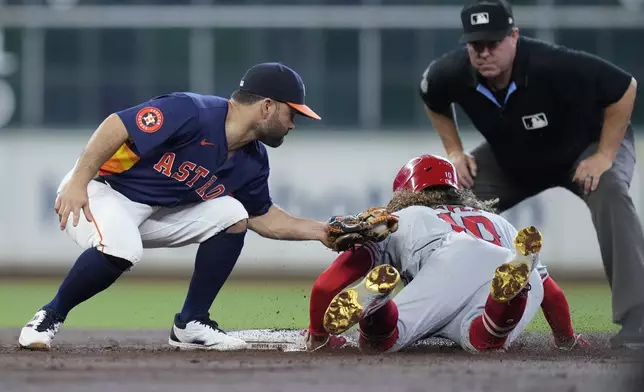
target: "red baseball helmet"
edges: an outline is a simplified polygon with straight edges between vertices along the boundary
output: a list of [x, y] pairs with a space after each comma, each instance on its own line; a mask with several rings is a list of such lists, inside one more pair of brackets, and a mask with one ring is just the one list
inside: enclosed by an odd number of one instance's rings
[[404, 166], [400, 169], [395, 178], [393, 184], [393, 191], [395, 192], [402, 189], [417, 192], [431, 186], [446, 186], [459, 189], [457, 173], [455, 168], [450, 161], [439, 156], [429, 154], [425, 154], [412, 159]]

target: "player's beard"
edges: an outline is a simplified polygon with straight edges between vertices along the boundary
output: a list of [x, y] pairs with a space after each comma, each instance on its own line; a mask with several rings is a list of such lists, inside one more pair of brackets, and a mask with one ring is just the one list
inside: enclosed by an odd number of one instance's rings
[[266, 123], [262, 124], [258, 124], [258, 128], [259, 140], [266, 145], [275, 148], [280, 146], [283, 142], [285, 136], [288, 132], [279, 120], [278, 113], [275, 113]]

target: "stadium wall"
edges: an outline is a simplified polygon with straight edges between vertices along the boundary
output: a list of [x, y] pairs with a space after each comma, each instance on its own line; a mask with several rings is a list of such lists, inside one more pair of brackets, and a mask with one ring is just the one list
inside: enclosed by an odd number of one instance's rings
[[[270, 185], [275, 203], [294, 214], [321, 220], [331, 215], [356, 212], [371, 206], [386, 204], [391, 193], [392, 180], [398, 169], [411, 157], [424, 153], [443, 154], [442, 146], [434, 132], [358, 132], [347, 130], [347, 132], [326, 132], [296, 131], [290, 134], [282, 147], [269, 150], [271, 165]], [[0, 153], [4, 170], [0, 171], [2, 190], [0, 194], [3, 210], [0, 226], [0, 276], [17, 275], [54, 275], [65, 274], [81, 250], [59, 229], [53, 206], [58, 182], [73, 165], [92, 131], [69, 134], [41, 130], [28, 132], [7, 132], [0, 136]], [[534, 224], [544, 232], [543, 260], [553, 274], [570, 278], [600, 278], [604, 277], [595, 231], [584, 203], [565, 189], [550, 189], [503, 214], [517, 226]], [[285, 277], [312, 276], [319, 273], [333, 261], [335, 254], [316, 242], [288, 242], [265, 239], [250, 232], [234, 275], [238, 277]], [[190, 275], [196, 246], [183, 248], [145, 250], [142, 261], [132, 270], [132, 274], [147, 276]], [[640, 217], [642, 209], [640, 173], [644, 172], [640, 161], [631, 188], [631, 193]], [[464, 144], [467, 149], [473, 148], [483, 139], [474, 132], [464, 132]], [[638, 156], [642, 156], [643, 143], [637, 143]]]

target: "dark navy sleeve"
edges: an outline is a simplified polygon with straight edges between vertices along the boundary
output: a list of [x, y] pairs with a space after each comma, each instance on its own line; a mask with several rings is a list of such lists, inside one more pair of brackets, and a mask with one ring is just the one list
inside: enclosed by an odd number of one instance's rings
[[198, 130], [198, 110], [194, 102], [189, 96], [181, 94], [171, 94], [157, 97], [133, 107], [120, 111], [116, 113], [123, 122], [139, 156], [143, 156], [175, 135], [184, 135]]
[[265, 149], [263, 152], [263, 165], [257, 176], [246, 185], [234, 193], [234, 197], [244, 206], [250, 217], [264, 215], [269, 209], [273, 203], [270, 194], [268, 183], [270, 169], [267, 155]]

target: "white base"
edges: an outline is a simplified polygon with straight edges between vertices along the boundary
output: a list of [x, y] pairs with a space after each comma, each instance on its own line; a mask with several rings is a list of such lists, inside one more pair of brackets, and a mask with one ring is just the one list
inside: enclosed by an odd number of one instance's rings
[[[252, 330], [226, 331], [229, 335], [246, 341], [248, 345], [248, 350], [265, 351], [300, 352], [306, 351], [304, 337], [301, 333], [301, 330], [282, 330], [256, 329]], [[444, 339], [434, 338], [422, 340], [411, 346], [454, 346], [453, 342]], [[346, 348], [358, 348], [359, 333], [355, 327], [341, 335], [347, 339]]]

